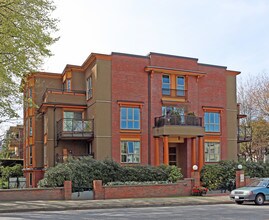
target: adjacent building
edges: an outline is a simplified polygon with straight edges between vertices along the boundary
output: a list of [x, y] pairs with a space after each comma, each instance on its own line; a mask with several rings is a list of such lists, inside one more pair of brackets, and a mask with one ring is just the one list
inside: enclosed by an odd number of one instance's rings
[[69, 157], [91, 156], [96, 159], [110, 158], [124, 165], [148, 164], [152, 165], [167, 164], [175, 165], [181, 168], [185, 177], [190, 177], [193, 165], [197, 165], [200, 170], [205, 163], [216, 163], [221, 160], [232, 159], [237, 159], [237, 141], [238, 115], [236, 95], [236, 77], [240, 72], [230, 70], [226, 67], [199, 63], [198, 59], [157, 53], [151, 53], [145, 56], [117, 53], [109, 55], [92, 53], [81, 66], [67, 65], [61, 74], [57, 73], [38, 72], [30, 74], [24, 83], [24, 95], [28, 101], [24, 108], [24, 127], [25, 131], [24, 154], [24, 172], [27, 178], [27, 185], [35, 187], [44, 174], [44, 170], [64, 161]]
[[10, 153], [10, 157], [14, 158], [23, 159], [23, 144], [24, 142], [23, 127], [24, 129], [23, 125], [19, 125], [15, 126], [11, 126], [7, 131], [5, 140], [7, 145], [7, 149], [8, 149]]

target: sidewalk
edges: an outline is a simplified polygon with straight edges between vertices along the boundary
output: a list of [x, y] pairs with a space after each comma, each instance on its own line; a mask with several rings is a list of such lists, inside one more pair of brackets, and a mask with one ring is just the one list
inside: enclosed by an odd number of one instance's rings
[[72, 210], [78, 210], [115, 208], [145, 207], [164, 206], [178, 206], [197, 205], [220, 204], [225, 204], [234, 203], [229, 199], [228, 195], [220, 195], [212, 196], [199, 196], [181, 197], [159, 198], [151, 198], [129, 199], [124, 199], [102, 200], [75, 200], [47, 201], [13, 201], [5, 202], [7, 201], [0, 202], [0, 213], [20, 212], [37, 211], [49, 211]]

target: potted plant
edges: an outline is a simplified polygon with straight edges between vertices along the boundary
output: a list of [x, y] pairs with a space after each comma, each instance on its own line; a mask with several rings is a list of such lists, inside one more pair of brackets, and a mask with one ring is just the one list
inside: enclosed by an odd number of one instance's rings
[[192, 189], [192, 195], [195, 196], [201, 196], [207, 193], [208, 189], [202, 186], [194, 186]]

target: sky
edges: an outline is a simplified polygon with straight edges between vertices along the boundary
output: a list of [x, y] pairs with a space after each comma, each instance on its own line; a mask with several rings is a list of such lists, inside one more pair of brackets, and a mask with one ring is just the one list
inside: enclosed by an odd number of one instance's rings
[[[238, 82], [247, 77], [263, 73], [269, 73], [269, 0], [75, 0], [53, 0], [57, 8], [52, 15], [59, 19], [59, 31], [54, 35], [60, 37], [59, 41], [49, 48], [55, 56], [45, 59], [40, 71], [61, 73], [67, 64], [81, 65], [91, 53], [98, 53], [111, 54], [111, 52], [118, 52], [143, 55], [153, 52], [198, 58], [200, 63], [204, 63], [223, 66], [227, 66], [231, 70], [242, 71], [238, 78]], [[8, 123], [5, 127], [12, 124]]]

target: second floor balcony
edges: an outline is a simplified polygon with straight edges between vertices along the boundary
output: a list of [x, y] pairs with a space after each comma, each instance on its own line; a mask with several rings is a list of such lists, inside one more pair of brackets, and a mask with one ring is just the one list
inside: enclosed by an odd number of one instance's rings
[[238, 135], [237, 142], [240, 143], [247, 142], [251, 142], [252, 140], [252, 130], [250, 126], [239, 126], [238, 128], [238, 132], [237, 137]]
[[89, 140], [93, 138], [94, 130], [94, 126], [93, 119], [91, 120], [87, 120], [68, 118], [63, 118], [57, 122], [57, 139], [60, 140], [76, 139], [83, 140]]
[[154, 136], [162, 136], [166, 135], [175, 136], [189, 137], [200, 136], [204, 136], [205, 130], [204, 132], [204, 127], [202, 127], [202, 119], [203, 118], [190, 115], [179, 115], [175, 116], [166, 116], [156, 117], [154, 123]]

